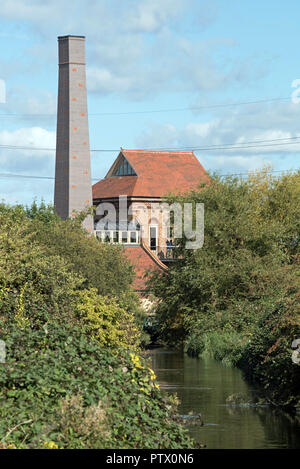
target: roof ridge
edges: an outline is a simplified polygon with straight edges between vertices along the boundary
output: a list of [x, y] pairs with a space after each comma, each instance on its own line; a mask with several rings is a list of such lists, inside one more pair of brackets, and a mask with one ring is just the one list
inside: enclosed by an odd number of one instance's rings
[[138, 152], [149, 152], [154, 153], [152, 152], [161, 153], [179, 153], [194, 154], [194, 152], [192, 151], [187, 151], [169, 150], [153, 150], [135, 149], [126, 149], [122, 148], [121, 151]]

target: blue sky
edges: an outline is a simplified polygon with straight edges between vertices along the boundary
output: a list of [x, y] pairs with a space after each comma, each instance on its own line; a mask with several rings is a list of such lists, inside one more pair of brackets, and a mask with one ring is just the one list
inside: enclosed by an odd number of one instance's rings
[[[272, 141], [277, 145], [246, 148], [207, 150], [195, 152], [200, 161], [206, 169], [224, 174], [247, 172], [270, 164], [276, 171], [300, 168], [300, 147], [294, 137], [300, 137], [300, 105], [291, 102], [292, 82], [300, 77], [299, 26], [300, 2], [296, 0], [150, 0], [51, 0], [2, 0], [0, 10], [0, 37], [2, 45], [0, 59], [0, 80], [6, 84], [6, 103], [0, 103], [0, 145], [25, 146], [40, 148], [55, 148], [57, 76], [57, 36], [69, 34], [86, 35], [88, 99], [91, 149], [111, 149], [116, 151], [102, 153], [92, 152], [92, 178], [102, 178], [117, 155], [119, 148], [194, 147], [223, 147], [227, 144], [246, 147], [245, 142]], [[49, 177], [54, 177], [55, 151], [6, 150], [0, 147], [0, 173], [28, 174]], [[35, 198], [53, 202], [53, 180], [0, 178], [0, 198], [10, 203], [29, 203]], [[266, 102], [231, 106], [230, 104], [261, 100]]]

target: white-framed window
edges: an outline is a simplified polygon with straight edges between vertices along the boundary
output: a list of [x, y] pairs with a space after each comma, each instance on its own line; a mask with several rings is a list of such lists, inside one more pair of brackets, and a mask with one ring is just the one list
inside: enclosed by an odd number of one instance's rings
[[119, 243], [119, 231], [113, 231], [112, 242], [115, 243]]
[[130, 243], [136, 243], [137, 241], [137, 232], [135, 231], [130, 231]]
[[149, 246], [152, 251], [156, 251], [158, 247], [158, 226], [156, 225], [150, 225], [149, 228]]
[[140, 244], [140, 231], [133, 231], [121, 230], [123, 231], [115, 230], [96, 230], [95, 233], [96, 236], [101, 242], [115, 244]]
[[122, 244], [127, 244], [128, 242], [128, 231], [122, 231], [121, 234], [121, 240]]

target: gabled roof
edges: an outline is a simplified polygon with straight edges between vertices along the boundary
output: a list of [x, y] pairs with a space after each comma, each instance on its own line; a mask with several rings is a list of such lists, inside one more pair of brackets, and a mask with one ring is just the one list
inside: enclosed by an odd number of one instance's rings
[[[192, 189], [196, 189], [200, 182], [205, 182], [209, 180], [208, 175], [196, 157], [193, 152], [161, 151], [131, 150], [121, 149], [120, 153], [104, 179], [93, 185], [93, 199], [98, 199], [116, 197], [123, 195], [141, 197], [162, 197], [169, 193], [183, 193]], [[137, 176], [113, 176], [114, 171], [122, 157], [126, 159], [135, 172]]]

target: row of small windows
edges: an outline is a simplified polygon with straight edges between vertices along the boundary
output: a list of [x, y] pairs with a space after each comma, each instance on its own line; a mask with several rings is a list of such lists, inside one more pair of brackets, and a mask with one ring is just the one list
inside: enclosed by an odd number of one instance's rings
[[99, 239], [103, 242], [117, 244], [138, 244], [140, 241], [140, 232], [138, 231], [129, 231], [99, 230], [101, 231], [96, 231], [96, 235], [98, 239]]

